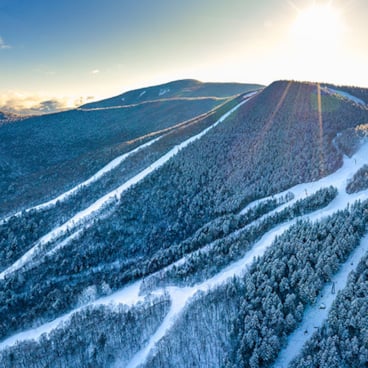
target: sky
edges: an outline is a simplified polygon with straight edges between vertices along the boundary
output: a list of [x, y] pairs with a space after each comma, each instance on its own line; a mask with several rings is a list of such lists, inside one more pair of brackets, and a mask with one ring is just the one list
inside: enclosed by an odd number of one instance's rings
[[266, 84], [279, 79], [307, 80], [368, 87], [368, 49], [366, 40], [368, 35], [368, 0], [141, 0], [0, 0], [0, 108], [13, 105], [14, 109], [53, 108], [77, 105], [89, 100], [113, 96], [128, 90], [178, 79], [193, 78], [203, 81], [230, 81]]

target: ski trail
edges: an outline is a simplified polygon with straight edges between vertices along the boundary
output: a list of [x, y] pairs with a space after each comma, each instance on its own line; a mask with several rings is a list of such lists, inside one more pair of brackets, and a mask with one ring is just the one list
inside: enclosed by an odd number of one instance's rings
[[[241, 276], [246, 272], [247, 268], [251, 265], [255, 258], [263, 256], [265, 252], [273, 242], [275, 238], [285, 232], [291, 226], [296, 223], [297, 218], [277, 226], [263, 235], [259, 241], [255, 243], [253, 247], [246, 253], [244, 257], [228, 266], [211, 278], [203, 282], [192, 287], [169, 287], [165, 289], [169, 291], [173, 304], [167, 316], [161, 325], [152, 336], [147, 345], [134, 356], [127, 366], [127, 368], [135, 368], [145, 363], [150, 353], [154, 348], [156, 344], [174, 324], [177, 319], [184, 309], [190, 302], [189, 298], [199, 291], [207, 291], [219, 286], [231, 278]], [[315, 211], [314, 213], [300, 217], [314, 221], [320, 220], [336, 212], [337, 210], [346, 208], [347, 204], [355, 202], [356, 199], [364, 199], [368, 198], [368, 193], [364, 193], [353, 198], [347, 198], [348, 196], [343, 194], [344, 199], [336, 201], [327, 208]], [[181, 298], [179, 304], [174, 302], [177, 296]], [[119, 367], [119, 362], [117, 362], [115, 367]], [[344, 264], [348, 264], [352, 261], [348, 261]]]
[[[334, 213], [336, 208], [343, 208], [359, 199], [364, 199], [365, 196], [363, 192], [347, 195], [345, 192], [347, 182], [366, 161], [368, 154], [368, 143], [366, 143], [350, 158], [344, 155], [344, 162], [342, 167], [332, 174], [317, 181], [299, 184], [274, 195], [262, 198], [254, 201], [247, 205], [243, 210], [239, 212], [239, 215], [245, 214], [249, 210], [270, 199], [280, 199], [289, 193], [293, 194], [294, 198], [286, 203], [282, 204], [243, 227], [227, 235], [221, 239], [226, 239], [237, 236], [244, 231], [289, 207], [290, 208], [298, 201], [316, 193], [320, 189], [333, 186], [337, 189], [339, 193], [333, 201], [321, 210], [324, 216]], [[192, 256], [209, 250], [219, 240], [214, 240], [203, 247], [187, 254], [170, 265], [164, 268], [167, 270], [175, 266], [177, 267], [183, 264]], [[299, 219], [306, 218], [317, 220], [315, 212], [298, 217]]]
[[366, 106], [366, 103], [362, 100], [359, 98], [355, 96], [350, 94], [350, 93], [328, 87], [323, 87], [322, 90], [327, 93], [331, 95], [338, 95], [345, 99], [350, 101], [354, 103], [359, 105]]
[[368, 151], [368, 144], [364, 143], [352, 157], [344, 156], [342, 167], [333, 173], [316, 181], [298, 184], [283, 191], [254, 201], [250, 203], [238, 213], [243, 214], [250, 209], [270, 199], [279, 199], [286, 196], [289, 193], [293, 194], [295, 198], [281, 206], [289, 205], [296, 202], [296, 200], [303, 198], [312, 194], [324, 187], [327, 187], [331, 185], [337, 188], [339, 192], [345, 190], [348, 181], [363, 165], [367, 163]]
[[83, 306], [77, 308], [68, 313], [38, 327], [14, 334], [16, 335], [11, 336], [0, 343], [0, 350], [1, 350], [14, 345], [18, 342], [34, 339], [35, 340], [39, 339], [44, 334], [46, 334], [60, 327], [69, 320], [70, 320], [73, 315], [91, 306], [97, 306], [106, 305], [110, 306], [121, 303], [128, 306], [132, 306], [140, 302], [144, 301], [144, 297], [138, 295], [142, 281], [138, 281], [109, 296], [103, 297], [93, 302], [91, 302]]
[[67, 191], [52, 199], [48, 201], [35, 206], [31, 207], [0, 220], [0, 225], [6, 222], [13, 217], [18, 217], [24, 212], [29, 212], [33, 210], [40, 210], [56, 205], [57, 202], [62, 202], [70, 197], [80, 190], [84, 188], [97, 181], [105, 175], [117, 167], [127, 159], [127, 158], [143, 149], [148, 147], [160, 140], [164, 136], [160, 136], [147, 142], [124, 154], [117, 157], [106, 165], [92, 176], [88, 179]]
[[[293, 359], [299, 355], [305, 343], [312, 336], [313, 332], [321, 328], [328, 315], [334, 301], [337, 295], [336, 293], [341, 290], [346, 286], [350, 272], [356, 269], [361, 259], [365, 255], [368, 250], [368, 236], [366, 235], [362, 240], [360, 244], [351, 254], [346, 262], [341, 266], [339, 271], [332, 277], [331, 283], [326, 285], [319, 294], [315, 304], [306, 308], [302, 321], [298, 328], [292, 333], [288, 337], [287, 345], [281, 350], [277, 359], [274, 364], [274, 368], [286, 368]], [[333, 288], [335, 289], [333, 293]]]
[[[197, 291], [192, 288], [181, 288], [171, 287], [166, 289], [170, 296], [172, 304], [169, 311], [164, 319], [162, 323], [156, 331], [150, 338], [148, 344], [142, 349], [136, 353], [126, 366], [126, 368], [133, 368], [138, 366], [145, 361], [147, 357], [158, 341], [165, 336], [166, 332], [173, 326], [178, 316], [183, 309], [187, 303], [188, 299]], [[112, 366], [117, 368], [122, 367], [118, 361]]]
[[[175, 287], [169, 288], [169, 293], [173, 302], [173, 305], [161, 326], [156, 331], [152, 336], [147, 346], [136, 354], [130, 362], [130, 367], [134, 367], [145, 362], [152, 349], [156, 344], [174, 324], [176, 319], [188, 303], [189, 298], [200, 290], [208, 290], [221, 284], [230, 278], [242, 275], [253, 261], [255, 257], [263, 255], [266, 250], [272, 243], [276, 236], [281, 234], [297, 221], [295, 219], [277, 226], [263, 235], [261, 239], [248, 251], [242, 259], [229, 265], [213, 277], [201, 283], [189, 288], [183, 288]], [[349, 176], [354, 173], [359, 167], [360, 160], [364, 158], [368, 151], [368, 144], [364, 144], [361, 148], [351, 159], [344, 159], [344, 166], [340, 169], [339, 182], [332, 182], [338, 178], [330, 174], [329, 179], [320, 186], [319, 189], [325, 186], [333, 185], [339, 188], [338, 196], [325, 208], [318, 210], [311, 214], [300, 217], [314, 221], [319, 220], [341, 209], [346, 208], [347, 204], [351, 204], [358, 200], [363, 200], [368, 198], [368, 191], [361, 192], [350, 195], [346, 194], [344, 184]], [[124, 302], [125, 296], [125, 288], [117, 293], [112, 294], [109, 298], [111, 303], [118, 302]], [[11, 345], [11, 343], [7, 343], [11, 338], [13, 342], [19, 340], [20, 333], [4, 341], [0, 346], [0, 348]], [[313, 188], [316, 182], [301, 184], [302, 188], [300, 193], [307, 188], [308, 191]], [[182, 302], [177, 301], [179, 295], [181, 296]], [[67, 317], [76, 312], [75, 310], [70, 312]], [[43, 332], [50, 332], [50, 330], [44, 329]], [[219, 120], [216, 124], [222, 121]]]
[[60, 226], [55, 228], [36, 242], [34, 246], [30, 249], [21, 257], [4, 271], [0, 273], [0, 280], [10, 273], [14, 272], [33, 259], [46, 244], [56, 240], [70, 231], [82, 225], [87, 221], [96, 216], [104, 207], [117, 202], [125, 191], [142, 180], [147, 176], [162, 166], [183, 149], [193, 142], [200, 139], [212, 129], [222, 122], [241, 106], [251, 98], [247, 98], [220, 117], [215, 123], [198, 134], [177, 145], [164, 155], [138, 174], [127, 181], [119, 187], [103, 196], [87, 208], [79, 212], [66, 222]]

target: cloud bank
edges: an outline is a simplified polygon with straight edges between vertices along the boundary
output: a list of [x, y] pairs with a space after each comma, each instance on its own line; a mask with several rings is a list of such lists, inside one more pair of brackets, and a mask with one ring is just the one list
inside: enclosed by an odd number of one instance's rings
[[6, 44], [1, 36], [0, 37], [0, 50], [5, 49], [9, 49], [10, 47], [10, 46]]
[[86, 97], [51, 97], [40, 95], [10, 91], [4, 94], [0, 95], [0, 111], [22, 115], [36, 115], [61, 111], [74, 108], [94, 99], [90, 96]]

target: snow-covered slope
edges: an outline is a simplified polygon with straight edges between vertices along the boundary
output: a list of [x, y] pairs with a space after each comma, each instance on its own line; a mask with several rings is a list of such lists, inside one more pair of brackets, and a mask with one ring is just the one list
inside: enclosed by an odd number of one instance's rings
[[64, 201], [82, 189], [86, 188], [91, 184], [95, 182], [114, 169], [127, 159], [127, 158], [141, 150], [151, 145], [161, 139], [161, 136], [147, 142], [128, 152], [114, 159], [110, 162], [88, 179], [79, 184], [67, 191], [52, 199], [48, 201], [16, 213], [11, 216], [5, 218], [0, 220], [0, 224], [4, 223], [14, 216], [20, 216], [24, 212], [36, 211], [50, 207], [56, 204]]

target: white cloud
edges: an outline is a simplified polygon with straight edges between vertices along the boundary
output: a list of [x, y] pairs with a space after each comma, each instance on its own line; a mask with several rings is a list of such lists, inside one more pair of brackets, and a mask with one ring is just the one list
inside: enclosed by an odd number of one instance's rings
[[6, 44], [1, 36], [0, 37], [0, 50], [2, 49], [6, 49], [10, 48], [10, 46]]
[[5, 112], [9, 112], [23, 115], [40, 114], [55, 112], [77, 107], [85, 103], [94, 99], [92, 96], [68, 96], [56, 97], [43, 94], [33, 94], [29, 92], [8, 91], [0, 96], [0, 111]]
[[91, 71], [91, 74], [95, 75], [100, 73], [100, 70], [99, 69], [95, 69]]

